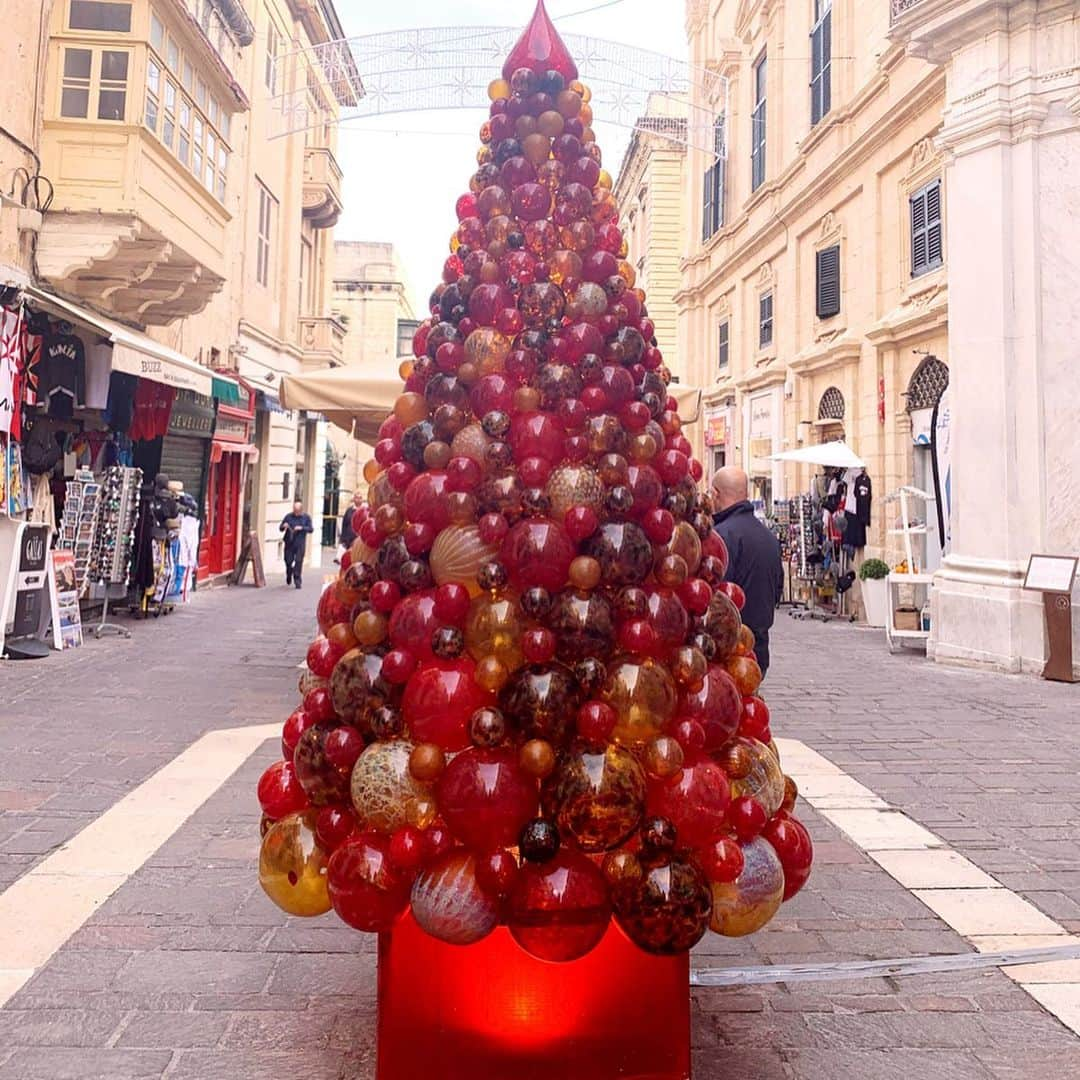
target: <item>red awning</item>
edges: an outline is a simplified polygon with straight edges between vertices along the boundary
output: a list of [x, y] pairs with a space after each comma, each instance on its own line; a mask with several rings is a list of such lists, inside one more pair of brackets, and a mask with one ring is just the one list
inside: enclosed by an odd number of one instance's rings
[[259, 451], [257, 447], [249, 443], [235, 443], [218, 440], [214, 440], [211, 447], [210, 464], [217, 464], [222, 460], [225, 453], [238, 453], [246, 456], [252, 464], [258, 461]]

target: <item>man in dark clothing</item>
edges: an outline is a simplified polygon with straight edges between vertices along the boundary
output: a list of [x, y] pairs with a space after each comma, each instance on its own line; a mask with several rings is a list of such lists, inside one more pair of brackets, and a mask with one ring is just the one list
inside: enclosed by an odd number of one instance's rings
[[735, 467], [726, 467], [717, 471], [713, 479], [717, 512], [714, 517], [714, 528], [725, 542], [729, 553], [729, 565], [726, 580], [740, 586], [747, 597], [741, 618], [755, 636], [755, 652], [763, 674], [767, 672], [770, 663], [769, 632], [773, 624], [776, 607], [782, 597], [783, 571], [779, 540], [755, 515], [748, 497], [748, 479], [746, 473]]
[[342, 514], [339, 541], [346, 551], [350, 549], [357, 538], [357, 534], [353, 527], [352, 521], [355, 512], [362, 507], [364, 501], [361, 492], [357, 491], [353, 494], [353, 499]]
[[310, 516], [304, 513], [302, 501], [294, 501], [292, 513], [286, 515], [278, 528], [284, 534], [284, 556], [286, 571], [286, 585], [295, 583], [296, 590], [302, 587], [302, 571], [305, 554], [307, 535], [313, 532], [313, 526]]

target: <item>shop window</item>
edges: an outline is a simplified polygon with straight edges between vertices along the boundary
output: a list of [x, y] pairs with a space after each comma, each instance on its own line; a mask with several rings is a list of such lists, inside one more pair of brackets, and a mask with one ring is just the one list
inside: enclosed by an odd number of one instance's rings
[[949, 383], [949, 370], [946, 364], [935, 356], [929, 355], [924, 357], [910, 380], [907, 392], [907, 411], [912, 412], [924, 409], [931, 409], [936, 406]]
[[829, 420], [842, 421], [845, 416], [845, 402], [842, 392], [836, 387], [830, 387], [823, 394], [819, 404], [818, 415], [818, 420]]
[[911, 276], [916, 277], [943, 265], [943, 237], [941, 191], [941, 180], [937, 179], [910, 196], [911, 250]]
[[[714, 162], [705, 172], [703, 184], [703, 240], [708, 240], [723, 227], [725, 218], [725, 122], [723, 117], [718, 117], [714, 124]], [[644, 213], [644, 203], [642, 209]]]
[[752, 113], [751, 151], [752, 165], [752, 190], [755, 191], [764, 182], [766, 170], [766, 140], [767, 118], [766, 92], [767, 84], [767, 56], [763, 53], [754, 67], [754, 107]]
[[814, 0], [814, 24], [811, 34], [811, 122], [812, 126], [820, 122], [831, 109], [831, 14], [832, 0]]
[[258, 182], [259, 208], [256, 260], [256, 277], [259, 284], [265, 286], [269, 285], [270, 275], [272, 235], [274, 212], [276, 205], [276, 200], [262, 184]]
[[840, 248], [838, 244], [816, 252], [816, 314], [819, 319], [832, 318], [841, 311], [840, 264]]
[[132, 3], [110, 2], [103, 0], [71, 0], [69, 12], [69, 27], [74, 30], [106, 31], [127, 33], [131, 31]]
[[720, 322], [718, 329], [718, 371], [722, 373], [728, 369], [729, 361], [729, 332], [730, 324], [728, 320]]
[[770, 291], [759, 298], [759, 348], [763, 349], [772, 345], [773, 339], [773, 295]]

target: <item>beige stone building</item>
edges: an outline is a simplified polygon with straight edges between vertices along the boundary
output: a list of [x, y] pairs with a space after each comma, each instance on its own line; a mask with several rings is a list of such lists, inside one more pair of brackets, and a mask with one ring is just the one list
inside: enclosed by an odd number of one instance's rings
[[[696, 143], [688, 153], [688, 207], [682, 287], [677, 297], [688, 380], [705, 389], [703, 422], [696, 429], [708, 471], [726, 463], [743, 465], [752, 477], [753, 495], [767, 505], [807, 489], [812, 469], [770, 462], [773, 453], [843, 437], [866, 462], [878, 497], [905, 483], [931, 484], [928, 454], [916, 444], [947, 376], [947, 247], [944, 238], [944, 172], [934, 140], [942, 125], [945, 80], [941, 71], [889, 39], [889, 3], [819, 0], [781, 5], [764, 0], [689, 0], [687, 18], [691, 62], [719, 75], [716, 100], [705, 100], [700, 79], [691, 109], [715, 114], [718, 158]], [[869, 538], [869, 552], [885, 549], [885, 513], [877, 510]]]
[[687, 382], [686, 355], [679, 342], [680, 322], [675, 296], [681, 286], [681, 264], [688, 206], [683, 195], [686, 178], [686, 102], [656, 93], [650, 97], [645, 115], [638, 120], [613, 188], [620, 209], [620, 220], [628, 246], [628, 260], [637, 273], [637, 285], [647, 291], [649, 312], [655, 324], [658, 344], [672, 373], [683, 383]]
[[[404, 272], [392, 243], [338, 240], [334, 246], [332, 310], [345, 329], [343, 364], [375, 377], [396, 377], [401, 358], [412, 355], [411, 339], [419, 324], [408, 296]], [[366, 487], [360, 470], [371, 455], [371, 448], [358, 443], [342, 430], [331, 427], [331, 434], [339, 467], [340, 507], [345, 508], [354, 491]]]
[[[243, 528], [258, 531], [268, 567], [280, 565], [278, 522], [295, 497], [302, 500], [320, 533], [328, 425], [317, 417], [283, 412], [275, 395], [282, 374], [340, 362], [345, 328], [330, 314], [332, 229], [341, 211], [341, 174], [334, 157], [334, 121], [338, 107], [356, 99], [360, 78], [350, 64], [332, 63], [315, 49], [344, 35], [332, 0], [59, 0], [43, 9], [44, 68], [41, 85], [40, 169], [53, 186], [53, 200], [37, 236], [36, 266], [41, 286], [93, 314], [106, 316], [202, 365], [238, 375], [258, 391], [253, 440], [259, 454], [248, 456]], [[19, 97], [16, 122], [33, 134], [33, 112]], [[11, 239], [5, 210], [0, 261], [6, 262]], [[18, 20], [41, 4], [19, 1], [13, 5]], [[35, 18], [14, 35], [36, 41]], [[0, 163], [13, 152], [0, 141]], [[317, 542], [308, 547], [314, 561], [320, 556]]]

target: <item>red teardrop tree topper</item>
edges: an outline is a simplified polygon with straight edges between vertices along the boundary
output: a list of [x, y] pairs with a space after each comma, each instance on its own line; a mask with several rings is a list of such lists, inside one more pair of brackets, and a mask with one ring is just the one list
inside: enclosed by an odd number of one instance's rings
[[538, 0], [537, 8], [531, 21], [504, 64], [502, 72], [504, 78], [509, 79], [515, 70], [526, 67], [541, 76], [548, 71], [556, 71], [568, 81], [578, 79], [578, 69], [570, 53], [554, 26], [546, 10], [543, 0]]

